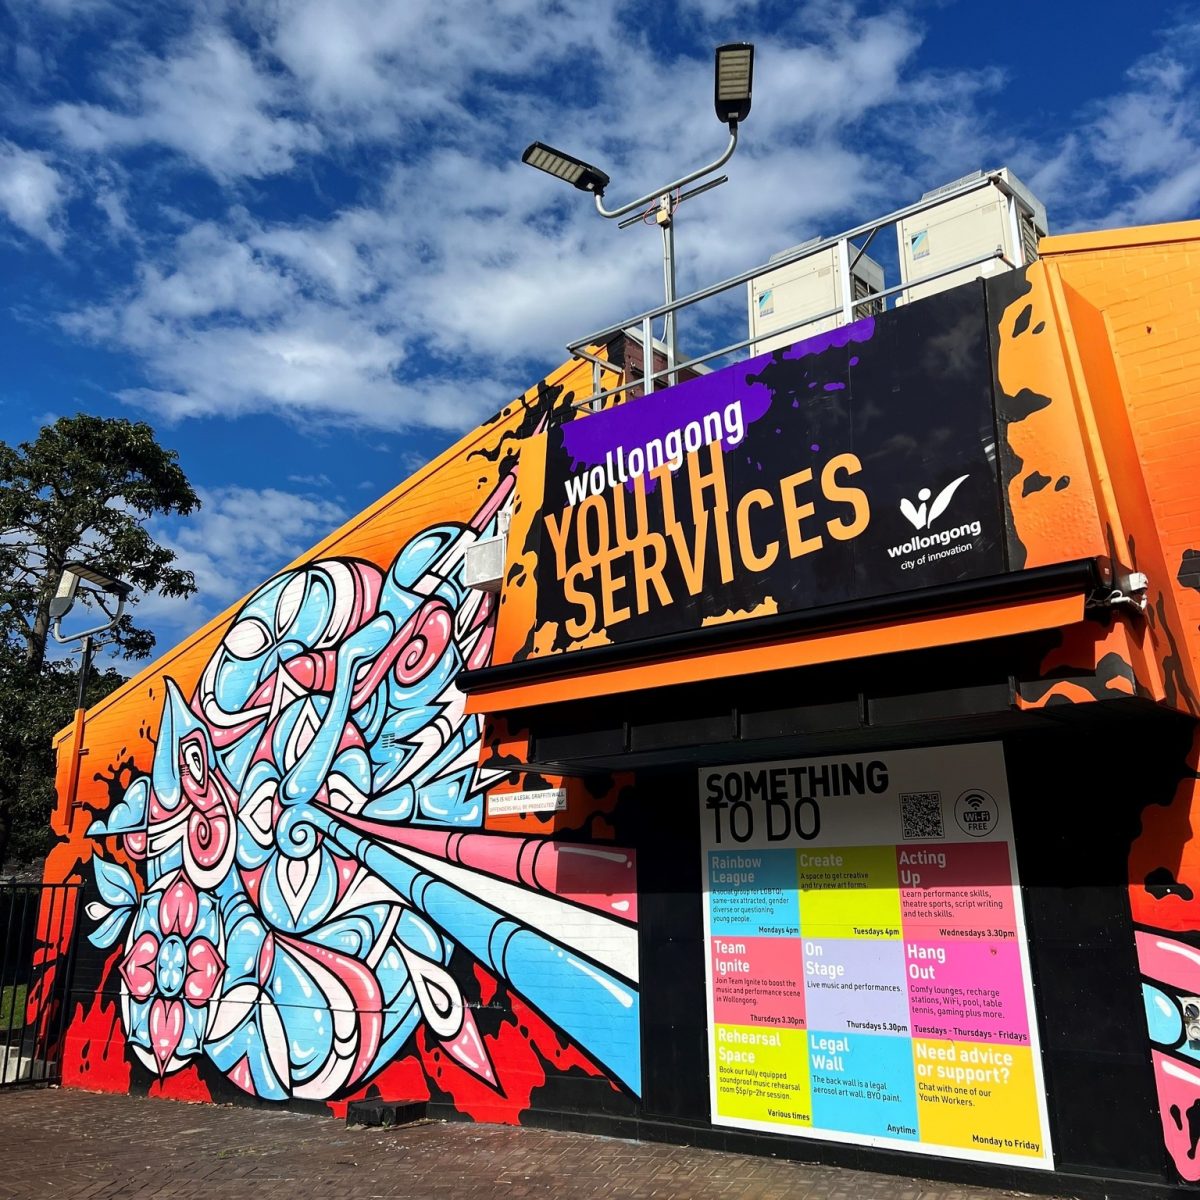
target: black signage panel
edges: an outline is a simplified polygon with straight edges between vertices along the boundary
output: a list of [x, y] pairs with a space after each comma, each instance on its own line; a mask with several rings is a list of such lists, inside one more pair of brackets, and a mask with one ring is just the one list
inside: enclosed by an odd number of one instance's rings
[[641, 640], [708, 625], [874, 597], [1002, 573], [1006, 570], [999, 477], [996, 463], [991, 366], [983, 286], [976, 282], [551, 430], [538, 534], [536, 626], [553, 634], [553, 649]]

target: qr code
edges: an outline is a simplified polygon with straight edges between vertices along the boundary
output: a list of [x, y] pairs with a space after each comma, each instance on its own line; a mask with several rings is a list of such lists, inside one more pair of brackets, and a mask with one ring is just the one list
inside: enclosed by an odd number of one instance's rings
[[937, 790], [926, 792], [900, 793], [900, 800], [902, 831], [902, 838], [906, 840], [935, 839], [945, 837], [942, 814], [941, 795]]

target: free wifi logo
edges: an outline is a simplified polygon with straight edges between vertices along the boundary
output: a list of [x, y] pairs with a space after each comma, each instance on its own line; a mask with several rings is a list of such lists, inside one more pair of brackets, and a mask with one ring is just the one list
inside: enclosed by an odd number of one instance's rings
[[958, 797], [955, 806], [955, 819], [961, 829], [971, 837], [985, 837], [997, 826], [999, 815], [999, 808], [993, 797], [983, 789], [970, 789]]

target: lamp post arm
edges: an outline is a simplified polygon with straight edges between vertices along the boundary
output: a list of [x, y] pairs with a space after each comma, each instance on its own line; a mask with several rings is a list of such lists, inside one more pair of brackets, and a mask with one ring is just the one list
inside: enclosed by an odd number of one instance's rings
[[116, 612], [104, 623], [65, 637], [61, 633], [61, 617], [55, 618], [50, 631], [53, 638], [61, 644], [66, 644], [83, 639], [89, 639], [95, 635], [105, 632], [114, 627], [119, 621], [122, 615], [125, 604], [126, 595], [119, 595]]
[[601, 216], [611, 219], [623, 216], [638, 208], [656, 200], [661, 196], [684, 186], [721, 167], [729, 160], [737, 146], [738, 136], [738, 124], [731, 123], [729, 141], [723, 153], [711, 163], [622, 206], [614, 210], [605, 209], [601, 194], [595, 194], [595, 203], [597, 211]]

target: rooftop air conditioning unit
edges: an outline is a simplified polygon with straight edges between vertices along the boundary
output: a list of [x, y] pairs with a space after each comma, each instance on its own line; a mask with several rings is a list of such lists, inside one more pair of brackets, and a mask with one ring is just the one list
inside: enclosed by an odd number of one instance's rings
[[[911, 302], [976, 279], [1026, 265], [1036, 260], [1038, 239], [1048, 234], [1045, 206], [1006, 167], [986, 173], [989, 184], [963, 194], [948, 195], [946, 200], [896, 223], [901, 279], [905, 285], [935, 275], [926, 282], [907, 288], [897, 302]], [[953, 193], [972, 180], [985, 178], [985, 172], [979, 171], [924, 194], [922, 200], [933, 200], [942, 193]]]
[[[840, 246], [833, 245], [756, 277], [748, 285], [750, 335], [754, 340], [750, 351], [755, 355], [786, 346], [844, 324]], [[884, 287], [884, 272], [882, 266], [850, 245], [852, 298], [860, 299], [878, 292]], [[854, 310], [856, 319], [883, 311], [883, 299], [868, 300]], [[823, 239], [819, 237], [772, 256], [771, 263], [811, 245], [818, 245]]]

